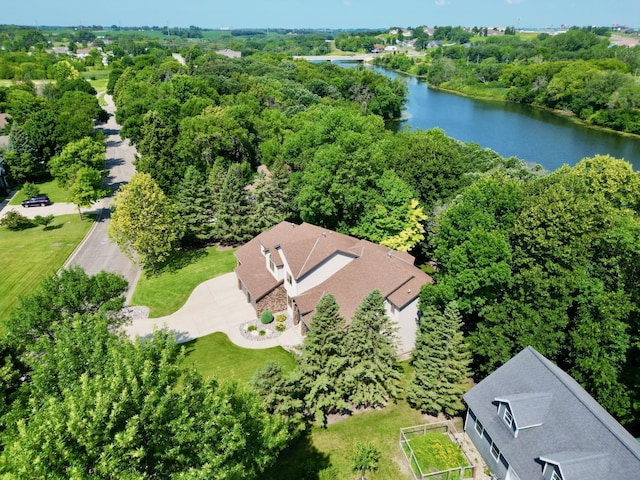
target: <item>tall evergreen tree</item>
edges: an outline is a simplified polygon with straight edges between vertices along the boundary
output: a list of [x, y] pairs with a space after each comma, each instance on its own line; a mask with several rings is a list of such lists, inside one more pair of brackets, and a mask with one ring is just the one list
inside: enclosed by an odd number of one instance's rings
[[346, 364], [345, 351], [345, 321], [339, 312], [339, 307], [333, 295], [327, 294], [321, 298], [316, 307], [311, 328], [306, 337], [302, 351], [301, 370], [301, 383], [305, 392], [305, 405], [308, 412], [313, 415], [318, 423], [326, 425], [326, 415], [348, 409], [349, 405], [346, 401], [346, 394], [343, 376]]
[[468, 387], [470, 357], [461, 330], [462, 321], [456, 302], [450, 302], [442, 313], [432, 306], [426, 306], [423, 310], [423, 316], [421, 320], [413, 359], [414, 377], [407, 388], [407, 398], [410, 404], [424, 413], [435, 414], [442, 412], [449, 416], [453, 416], [464, 410], [462, 395]]
[[212, 236], [212, 218], [213, 200], [208, 190], [204, 175], [194, 166], [189, 166], [181, 183], [179, 191], [176, 197], [178, 211], [182, 217], [186, 225], [186, 231], [184, 240], [188, 242], [199, 242], [207, 240]]
[[379, 290], [374, 290], [365, 299], [356, 311], [348, 329], [346, 344], [347, 367], [345, 373], [345, 378], [348, 388], [350, 402], [357, 407], [379, 407], [385, 405], [390, 398], [396, 397], [399, 392], [398, 383], [401, 377], [400, 373], [394, 369], [397, 347], [397, 326], [386, 313], [383, 298]]
[[253, 194], [255, 205], [253, 212], [253, 219], [252, 224], [256, 230], [256, 234], [266, 230], [286, 219], [291, 214], [290, 197], [287, 187], [288, 177], [288, 173], [286, 167], [282, 166], [273, 169], [269, 175], [261, 174], [254, 187]]
[[228, 168], [226, 176], [221, 188], [215, 217], [214, 228], [215, 236], [222, 244], [235, 245], [248, 241], [253, 235], [254, 230], [251, 225], [250, 206], [247, 199], [247, 193], [244, 188], [244, 182], [242, 172], [239, 164], [234, 163]]

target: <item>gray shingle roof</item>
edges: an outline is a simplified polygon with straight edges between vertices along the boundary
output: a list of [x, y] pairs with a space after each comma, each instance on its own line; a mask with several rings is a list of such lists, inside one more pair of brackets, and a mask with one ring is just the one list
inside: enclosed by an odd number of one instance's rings
[[[566, 463], [565, 480], [599, 480], [603, 478], [598, 472], [598, 467], [578, 475], [579, 463], [571, 462], [566, 452], [577, 452], [585, 458], [597, 453], [605, 456], [597, 462], [607, 462], [607, 473], [609, 478], [638, 478], [640, 470], [640, 444], [571, 377], [531, 347], [527, 347], [465, 394], [464, 398], [470, 409], [474, 412], [516, 473], [523, 479], [542, 479], [542, 464], [539, 458], [560, 459]], [[550, 394], [550, 402], [542, 425], [520, 431], [516, 439], [503, 420], [497, 414], [497, 399], [522, 398], [541, 393]], [[540, 412], [529, 413], [521, 412], [520, 415], [535, 417]]]
[[494, 399], [499, 402], [508, 403], [515, 422], [518, 429], [523, 429], [543, 424], [548, 412], [552, 397], [548, 392], [541, 393], [528, 393], [509, 395]]
[[606, 478], [610, 468], [610, 463], [611, 459], [609, 455], [602, 453], [568, 452], [558, 452], [549, 456], [542, 457], [541, 461], [559, 466], [561, 474], [564, 480], [581, 479], [598, 478], [602, 479]]

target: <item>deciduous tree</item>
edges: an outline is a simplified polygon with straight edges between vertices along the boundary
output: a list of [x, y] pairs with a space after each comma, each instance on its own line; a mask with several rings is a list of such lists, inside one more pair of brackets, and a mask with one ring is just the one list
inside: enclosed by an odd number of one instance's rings
[[148, 174], [138, 173], [117, 194], [114, 200], [112, 217], [109, 227], [109, 237], [118, 244], [123, 251], [146, 267], [150, 267], [155, 271], [158, 263], [166, 259], [177, 247], [184, 233], [184, 224], [173, 203], [162, 191]]

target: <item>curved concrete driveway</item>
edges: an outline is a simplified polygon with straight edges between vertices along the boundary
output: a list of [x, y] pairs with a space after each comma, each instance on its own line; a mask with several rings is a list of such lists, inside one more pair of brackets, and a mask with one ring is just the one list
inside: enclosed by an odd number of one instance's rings
[[154, 328], [166, 327], [175, 333], [179, 343], [184, 342], [216, 332], [224, 332], [234, 344], [246, 348], [261, 349], [279, 346], [290, 348], [300, 345], [303, 341], [302, 337], [291, 328], [282, 333], [277, 337], [261, 340], [253, 340], [245, 338], [240, 331], [240, 325], [257, 318], [255, 312], [237, 286], [237, 278], [235, 273], [229, 273], [204, 282], [196, 287], [183, 307], [173, 314], [163, 317], [151, 319], [137, 319], [125, 329], [129, 336], [147, 338], [153, 334]]

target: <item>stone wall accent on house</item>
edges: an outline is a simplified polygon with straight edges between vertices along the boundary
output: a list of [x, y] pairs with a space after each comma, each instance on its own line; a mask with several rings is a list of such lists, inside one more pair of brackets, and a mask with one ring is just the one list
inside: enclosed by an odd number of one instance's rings
[[259, 318], [263, 311], [267, 310], [273, 313], [282, 312], [287, 309], [287, 294], [283, 286], [281, 285], [275, 289], [257, 302], [256, 307], [257, 318]]

